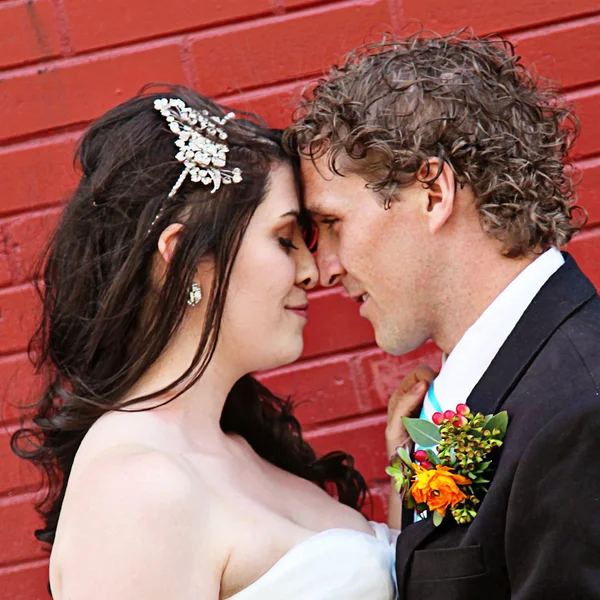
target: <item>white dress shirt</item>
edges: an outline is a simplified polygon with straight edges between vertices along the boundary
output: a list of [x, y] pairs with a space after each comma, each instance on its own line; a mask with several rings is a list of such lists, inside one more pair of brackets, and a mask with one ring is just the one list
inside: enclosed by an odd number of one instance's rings
[[435, 410], [454, 410], [457, 404], [465, 403], [474, 388], [479, 381], [529, 305], [546, 282], [565, 262], [561, 253], [555, 248], [551, 248], [531, 263], [505, 288], [477, 320], [465, 333], [449, 356], [444, 361], [440, 372], [435, 380], [425, 401], [421, 416], [430, 419]]

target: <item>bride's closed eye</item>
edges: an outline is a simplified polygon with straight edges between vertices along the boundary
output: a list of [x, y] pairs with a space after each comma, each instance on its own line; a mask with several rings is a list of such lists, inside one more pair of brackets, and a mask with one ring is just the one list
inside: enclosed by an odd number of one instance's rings
[[280, 245], [287, 250], [293, 249], [298, 251], [298, 247], [294, 245], [291, 239], [288, 239], [284, 237], [280, 237], [279, 240]]

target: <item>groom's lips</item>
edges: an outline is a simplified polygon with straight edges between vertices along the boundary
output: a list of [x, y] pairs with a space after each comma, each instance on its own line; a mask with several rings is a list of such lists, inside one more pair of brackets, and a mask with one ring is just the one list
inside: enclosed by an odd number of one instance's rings
[[363, 302], [363, 296], [364, 296], [366, 292], [362, 292], [364, 293], [356, 294], [349, 294], [350, 297], [353, 302]]

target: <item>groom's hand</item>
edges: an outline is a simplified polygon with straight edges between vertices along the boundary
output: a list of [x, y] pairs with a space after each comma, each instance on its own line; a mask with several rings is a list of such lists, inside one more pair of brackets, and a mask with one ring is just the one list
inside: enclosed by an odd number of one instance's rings
[[426, 393], [431, 382], [437, 374], [428, 365], [420, 365], [405, 376], [391, 397], [388, 406], [388, 417], [385, 438], [388, 457], [394, 453], [397, 447], [404, 444], [410, 439], [402, 421], [403, 416], [409, 417], [418, 416]]

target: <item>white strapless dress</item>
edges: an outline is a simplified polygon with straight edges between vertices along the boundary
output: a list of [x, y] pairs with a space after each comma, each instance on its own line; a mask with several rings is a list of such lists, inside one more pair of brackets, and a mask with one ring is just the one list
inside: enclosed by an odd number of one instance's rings
[[374, 536], [365, 533], [347, 529], [334, 529], [326, 530], [311, 537], [294, 547], [281, 558], [262, 576], [252, 584], [229, 598], [231, 600], [396, 600], [394, 561], [395, 532], [391, 532], [385, 524], [370, 522], [375, 534]]

